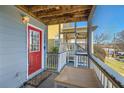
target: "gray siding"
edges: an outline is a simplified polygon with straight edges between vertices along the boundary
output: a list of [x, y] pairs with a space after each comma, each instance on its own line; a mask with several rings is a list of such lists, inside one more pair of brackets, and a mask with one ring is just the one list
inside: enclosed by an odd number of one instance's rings
[[[24, 24], [21, 22], [21, 18], [20, 14], [22, 13], [25, 14], [14, 6], [0, 6], [0, 87], [19, 87], [21, 84], [27, 80], [27, 45], [26, 24]], [[44, 24], [43, 24], [31, 17], [30, 18], [30, 24], [34, 25], [43, 29], [46, 28]]]

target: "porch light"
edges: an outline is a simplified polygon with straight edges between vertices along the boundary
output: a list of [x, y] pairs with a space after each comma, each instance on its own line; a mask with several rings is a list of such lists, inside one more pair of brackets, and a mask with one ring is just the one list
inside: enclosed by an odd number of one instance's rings
[[30, 20], [30, 18], [26, 15], [21, 14], [22, 18], [22, 22], [25, 24], [29, 22]]

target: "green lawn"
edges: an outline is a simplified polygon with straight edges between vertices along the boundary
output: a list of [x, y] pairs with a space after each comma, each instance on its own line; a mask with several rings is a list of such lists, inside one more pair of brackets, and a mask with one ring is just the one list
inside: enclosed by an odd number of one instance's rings
[[106, 58], [105, 61], [106, 64], [119, 73], [124, 76], [124, 62], [121, 62], [116, 60], [112, 58]]

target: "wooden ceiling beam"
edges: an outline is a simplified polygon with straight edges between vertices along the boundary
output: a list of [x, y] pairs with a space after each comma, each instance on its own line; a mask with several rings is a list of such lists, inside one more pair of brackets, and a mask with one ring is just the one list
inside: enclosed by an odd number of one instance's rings
[[83, 7], [85, 8], [81, 7], [83, 8], [80, 7], [78, 8], [73, 8], [66, 10], [62, 10], [50, 12], [37, 12], [36, 14], [39, 18], [43, 16], [51, 16], [60, 15], [74, 13], [84, 11], [84, 13], [91, 10], [91, 7]]
[[37, 6], [32, 6], [31, 8], [31, 12], [35, 12], [33, 13], [41, 11], [47, 11], [52, 9], [57, 10], [61, 9], [60, 8], [60, 6], [58, 5], [41, 5], [43, 6], [39, 5], [35, 5]]
[[[31, 12], [34, 12], [35, 13], [36, 12], [48, 11], [54, 9], [55, 10], [65, 9], [66, 10], [66, 9], [69, 9], [75, 6], [80, 7], [81, 5], [80, 6], [78, 5], [78, 6], [77, 5], [42, 5], [42, 6], [41, 5], [34, 5], [34, 6], [31, 6]], [[65, 9], [66, 8], [66, 9]]]
[[65, 23], [74, 22], [83, 21], [87, 21], [87, 17], [73, 18], [68, 18], [62, 17], [64, 18], [59, 18], [48, 20], [43, 20], [41, 19], [43, 22], [50, 25], [53, 24]]
[[68, 13], [63, 13], [50, 15], [52, 14], [49, 15], [47, 15], [37, 16], [40, 18], [45, 18], [52, 17], [65, 16], [69, 16], [82, 15], [87, 15], [87, 17], [90, 12], [90, 10], [86, 10], [84, 11], [76, 11]]
[[[16, 7], [25, 12], [29, 15], [33, 17], [39, 21], [42, 22], [47, 25], [55, 24], [64, 23], [74, 22], [83, 21], [87, 21], [88, 19], [88, 17], [90, 13], [92, 6], [84, 5], [77, 6], [75, 5], [63, 5], [65, 6], [61, 5], [59, 6], [60, 8], [54, 10], [54, 7], [58, 7], [56, 6], [48, 6], [50, 5], [45, 6], [47, 5], [43, 6], [44, 5], [38, 6], [29, 5], [31, 6], [26, 5], [28, 6], [24, 5], [17, 5]], [[34, 11], [35, 11], [35, 7], [36, 9], [36, 12], [31, 12]], [[37, 7], [40, 7], [38, 10]]]
[[72, 17], [72, 18], [76, 17], [74, 18], [82, 17], [86, 17], [87, 15], [81, 13], [73, 15], [69, 15], [63, 16], [65, 15], [55, 16], [43, 17], [39, 19], [46, 19], [46, 20], [50, 19], [51, 20], [52, 19], [65, 17], [66, 18]]
[[58, 17], [55, 16], [42, 18], [40, 19], [46, 21], [44, 20], [48, 21], [47, 20], [49, 21], [54, 20], [62, 20], [60, 19], [65, 20], [74, 19], [83, 18], [87, 19], [89, 17], [86, 15], [78, 14], [80, 15], [68, 16], [56, 16]]
[[49, 18], [45, 19], [47, 18], [43, 19], [40, 20], [46, 21], [57, 20], [57, 21], [62, 20], [66, 20], [79, 19], [86, 19], [86, 21], [88, 17], [87, 16], [75, 17], [71, 17], [64, 16], [60, 17]]

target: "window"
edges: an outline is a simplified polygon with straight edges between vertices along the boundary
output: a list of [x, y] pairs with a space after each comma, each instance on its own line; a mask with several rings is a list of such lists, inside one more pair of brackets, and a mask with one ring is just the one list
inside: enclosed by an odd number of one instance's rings
[[34, 51], [33, 52], [41, 50], [40, 49], [40, 35], [39, 34], [41, 33], [34, 31], [30, 30], [30, 51]]
[[115, 71], [119, 73], [120, 75], [124, 76], [124, 6], [97, 6], [94, 12], [91, 22], [91, 27], [95, 29], [91, 29], [93, 34], [93, 55], [100, 59], [103, 63], [107, 65]]

